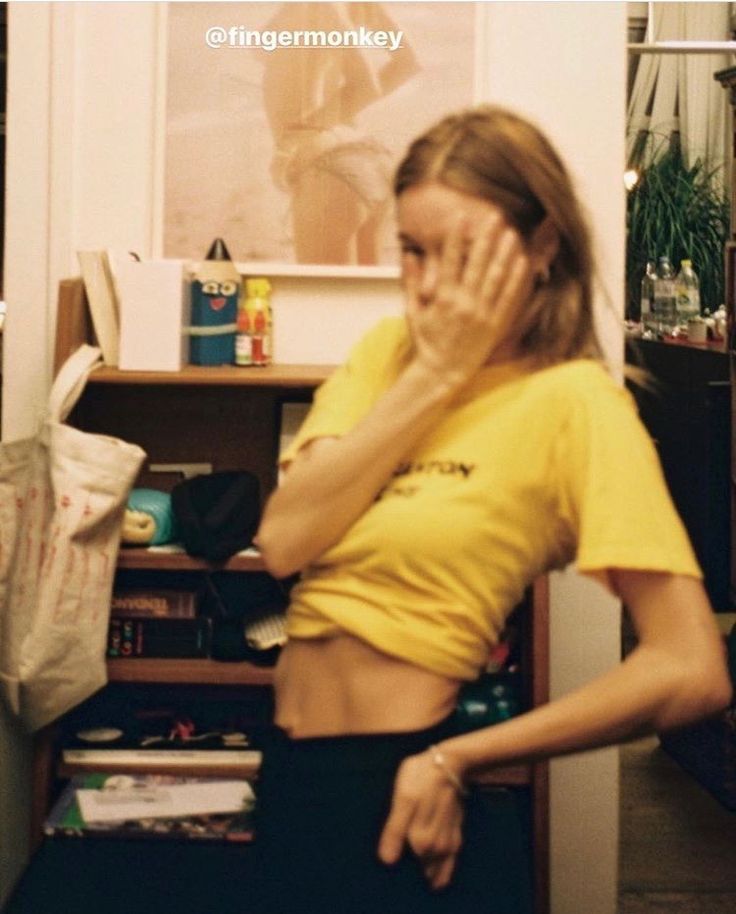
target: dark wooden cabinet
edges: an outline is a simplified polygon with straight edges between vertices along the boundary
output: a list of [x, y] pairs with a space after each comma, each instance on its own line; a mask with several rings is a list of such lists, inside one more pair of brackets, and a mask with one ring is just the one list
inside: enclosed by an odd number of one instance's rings
[[631, 381], [626, 382], [637, 402], [642, 420], [655, 441], [672, 497], [687, 529], [705, 576], [705, 586], [716, 611], [730, 611], [734, 604], [734, 591], [731, 586], [732, 550], [731, 509], [731, 390], [728, 355], [724, 348], [706, 348], [652, 340], [630, 339], [627, 343], [627, 363], [646, 369], [654, 385], [649, 389]]

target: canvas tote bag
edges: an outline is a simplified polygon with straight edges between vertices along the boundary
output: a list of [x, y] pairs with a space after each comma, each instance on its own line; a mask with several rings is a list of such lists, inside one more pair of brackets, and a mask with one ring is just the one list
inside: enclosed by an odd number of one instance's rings
[[105, 655], [113, 579], [120, 540], [120, 531], [128, 495], [146, 455], [140, 447], [111, 437], [88, 433], [64, 424], [100, 355], [100, 349], [83, 344], [63, 365], [52, 386], [46, 415], [35, 437], [0, 444], [0, 687], [8, 706], [30, 732], [43, 727], [106, 684]]

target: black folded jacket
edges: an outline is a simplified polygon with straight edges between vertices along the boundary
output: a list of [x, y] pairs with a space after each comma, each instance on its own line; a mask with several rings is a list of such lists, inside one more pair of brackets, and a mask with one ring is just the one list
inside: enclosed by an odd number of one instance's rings
[[260, 520], [260, 485], [257, 477], [249, 471], [224, 471], [194, 477], [177, 484], [172, 491], [172, 508], [184, 547], [190, 555], [217, 561], [224, 560], [250, 545]]

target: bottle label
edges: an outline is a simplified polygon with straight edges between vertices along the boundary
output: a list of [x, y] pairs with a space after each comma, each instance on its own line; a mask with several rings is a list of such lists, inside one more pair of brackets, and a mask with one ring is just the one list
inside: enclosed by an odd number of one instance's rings
[[266, 366], [272, 364], [272, 319], [270, 302], [256, 295], [247, 299], [245, 305], [249, 318], [251, 349], [251, 364], [259, 366]]
[[678, 295], [677, 300], [678, 310], [687, 313], [699, 313], [700, 309], [700, 302], [699, 291], [695, 290], [682, 290]]
[[264, 339], [262, 335], [254, 335], [252, 339], [252, 365], [262, 366], [267, 364], [264, 352]]
[[253, 364], [253, 354], [252, 339], [247, 333], [237, 333], [235, 340], [235, 361], [236, 365], [247, 366]]

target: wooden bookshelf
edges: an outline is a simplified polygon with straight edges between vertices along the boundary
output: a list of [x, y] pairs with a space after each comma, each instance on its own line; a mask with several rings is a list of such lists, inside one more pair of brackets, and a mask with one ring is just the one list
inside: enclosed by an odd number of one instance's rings
[[273, 672], [271, 667], [263, 667], [244, 661], [227, 662], [208, 659], [169, 659], [136, 657], [107, 659], [108, 681], [122, 683], [188, 685], [227, 685], [270, 686], [273, 682]]
[[157, 570], [166, 571], [213, 571], [256, 572], [265, 571], [265, 565], [260, 555], [248, 553], [239, 553], [224, 562], [215, 562], [202, 558], [193, 557], [184, 552], [170, 552], [153, 548], [143, 548], [122, 546], [118, 554], [117, 567], [123, 569]]
[[180, 372], [145, 371], [125, 371], [103, 365], [94, 370], [89, 378], [89, 382], [97, 384], [175, 386], [189, 385], [200, 386], [245, 386], [293, 389], [298, 388], [312, 389], [317, 387], [331, 374], [335, 366], [327, 365], [276, 365], [256, 367], [186, 365]]
[[[200, 765], [190, 768], [180, 765], [173, 767], [162, 764], [146, 764], [136, 763], [134, 772], [144, 774], [175, 774], [183, 776], [212, 777], [240, 777], [251, 778], [257, 774], [259, 766], [255, 764], [246, 764], [235, 766]], [[530, 785], [532, 778], [531, 766], [516, 766], [500, 769], [475, 778], [474, 782], [486, 787], [524, 787]], [[107, 763], [81, 765], [62, 761], [56, 767], [57, 776], [65, 778], [80, 774], [93, 772], [112, 773], [118, 770], [130, 771], [132, 766], [118, 766]]]
[[487, 787], [522, 787], [532, 785], [534, 774], [532, 765], [514, 765], [500, 768], [474, 776], [472, 779], [474, 783]]
[[62, 761], [58, 763], [56, 771], [58, 776], [64, 778], [69, 778], [79, 774], [100, 773], [107, 774], [136, 772], [134, 774], [149, 774], [172, 775], [180, 777], [251, 779], [256, 777], [260, 766], [256, 765], [248, 765], [208, 766], [200, 765], [190, 768], [182, 765], [172, 766], [136, 763], [134, 770], [130, 766], [118, 766], [111, 764], [79, 765]]

